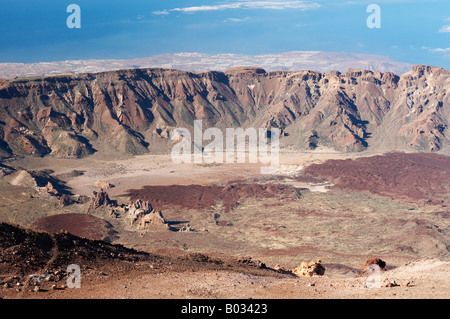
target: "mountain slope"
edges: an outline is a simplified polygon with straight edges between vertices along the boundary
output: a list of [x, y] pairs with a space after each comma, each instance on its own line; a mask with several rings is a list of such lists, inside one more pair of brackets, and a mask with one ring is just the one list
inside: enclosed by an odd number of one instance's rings
[[174, 142], [169, 137], [175, 128], [191, 128], [195, 119], [203, 120], [203, 128], [217, 127], [223, 130], [228, 127], [258, 128], [279, 127], [282, 131], [281, 146], [299, 149], [313, 149], [322, 145], [342, 151], [360, 151], [367, 148], [378, 151], [406, 150], [447, 151], [449, 146], [448, 127], [450, 120], [450, 100], [447, 92], [450, 88], [450, 70], [426, 66], [414, 66], [412, 70], [399, 76], [394, 74], [350, 69], [344, 73], [337, 72], [289, 71], [266, 72], [259, 68], [234, 68], [224, 72], [192, 73], [166, 69], [135, 69], [88, 74], [64, 75], [17, 79], [0, 82], [0, 156], [31, 154], [81, 157], [97, 152], [130, 155], [170, 151]]

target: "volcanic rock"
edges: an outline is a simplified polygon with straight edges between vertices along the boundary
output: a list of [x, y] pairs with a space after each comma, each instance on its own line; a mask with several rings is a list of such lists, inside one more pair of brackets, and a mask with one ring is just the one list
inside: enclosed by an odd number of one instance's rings
[[16, 170], [5, 178], [10, 184], [15, 186], [30, 187], [37, 187], [38, 185], [36, 181], [36, 180], [31, 173], [25, 170], [19, 169], [21, 170]]
[[385, 269], [386, 265], [386, 263], [382, 260], [379, 258], [372, 257], [372, 258], [367, 259], [365, 263], [363, 271], [364, 273], [367, 272], [369, 266], [374, 264], [379, 266], [381, 270], [382, 269]]
[[59, 192], [51, 182], [49, 181], [45, 187], [46, 192], [52, 195], [56, 196], [60, 196], [61, 194]]
[[110, 155], [136, 155], [151, 152], [169, 152], [174, 145], [168, 137], [175, 128], [186, 128], [192, 131], [194, 120], [204, 120], [204, 127], [216, 127], [223, 130], [230, 127], [278, 128], [284, 132], [279, 145], [296, 149], [327, 148], [348, 152], [361, 151], [368, 148], [374, 151], [398, 150], [449, 151], [448, 127], [450, 122], [450, 71], [437, 67], [415, 66], [411, 71], [398, 75], [373, 71], [350, 69], [346, 72], [281, 71], [267, 72], [259, 68], [235, 68], [222, 72], [212, 71], [198, 74], [168, 69], [137, 69], [84, 74], [12, 79], [4, 81], [0, 90], [0, 156], [23, 155], [70, 157], [83, 157], [98, 151]]
[[149, 202], [140, 200], [136, 200], [128, 206], [126, 208], [128, 216], [131, 220], [131, 225], [133, 225], [138, 229], [170, 229], [169, 225], [164, 218], [161, 212], [154, 210]]
[[0, 177], [4, 177], [16, 171], [15, 170], [15, 169], [4, 164], [0, 163]]
[[164, 218], [161, 212], [162, 211], [156, 211], [154, 210], [150, 212], [150, 213], [143, 216], [138, 220], [137, 229], [143, 230], [147, 229], [158, 230], [168, 230], [171, 228], [170, 227]]
[[185, 225], [178, 230], [180, 232], [193, 232], [196, 230], [192, 228], [190, 224], [186, 224], [188, 225]]
[[353, 160], [328, 160], [320, 164], [311, 164], [302, 170], [303, 174], [320, 178], [333, 184], [330, 188], [349, 191], [366, 192], [402, 201], [423, 205], [450, 205], [450, 199], [448, 195], [450, 191], [450, 157], [441, 154], [416, 152], [412, 153], [392, 152], [387, 154], [364, 157], [360, 157]]
[[99, 192], [94, 191], [92, 196], [91, 203], [88, 209], [88, 214], [92, 213], [96, 210], [101, 207], [105, 207], [114, 204], [114, 202], [110, 200], [110, 199], [107, 193], [102, 190]]
[[326, 269], [321, 265], [321, 260], [317, 260], [315, 263], [314, 261], [308, 262], [302, 262], [299, 266], [292, 270], [292, 273], [298, 276], [307, 276], [320, 275], [324, 275]]
[[144, 216], [151, 213], [153, 209], [151, 205], [148, 201], [143, 201], [138, 199], [132, 203], [128, 206], [127, 207], [127, 212], [128, 216], [131, 220], [131, 225], [135, 224], [136, 222]]
[[108, 182], [99, 180], [95, 182], [95, 187], [102, 188], [100, 189], [106, 190], [111, 188], [115, 186], [114, 185]]
[[388, 287], [388, 288], [400, 286], [395, 280], [391, 280], [387, 282], [384, 282], [383, 285], [384, 287]]
[[29, 188], [33, 188], [41, 192], [54, 196], [59, 197], [64, 194], [69, 194], [70, 192], [61, 180], [50, 175], [45, 171], [30, 171], [23, 169], [16, 169], [3, 165], [0, 169], [0, 173], [3, 172], [0, 176], [5, 180], [12, 185], [24, 187]]
[[77, 236], [94, 240], [108, 240], [115, 235], [112, 225], [105, 220], [88, 214], [68, 213], [63, 214], [53, 215], [44, 217], [33, 222], [30, 226], [31, 229], [39, 231], [45, 231], [50, 233], [67, 232]]
[[75, 202], [69, 195], [65, 194], [64, 194], [60, 197], [58, 205], [62, 207], [68, 206], [74, 204]]
[[289, 272], [289, 274], [292, 273], [291, 271], [286, 269], [278, 264], [276, 264], [273, 269], [280, 273], [288, 274]]

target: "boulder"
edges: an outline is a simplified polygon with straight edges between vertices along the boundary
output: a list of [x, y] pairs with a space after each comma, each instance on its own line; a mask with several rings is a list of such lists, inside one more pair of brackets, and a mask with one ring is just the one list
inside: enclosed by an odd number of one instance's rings
[[307, 276], [320, 275], [324, 275], [326, 269], [321, 265], [321, 260], [317, 260], [317, 261], [306, 262], [302, 262], [299, 266], [292, 270], [292, 273], [298, 276]]
[[363, 272], [366, 273], [370, 265], [375, 264], [379, 266], [380, 268], [380, 269], [384, 270], [386, 266], [386, 263], [382, 260], [379, 258], [372, 257], [372, 258], [367, 259], [364, 266]]
[[95, 185], [95, 187], [106, 190], [111, 188], [115, 186], [114, 185], [108, 182], [99, 180], [97, 181], [96, 181], [94, 185]]

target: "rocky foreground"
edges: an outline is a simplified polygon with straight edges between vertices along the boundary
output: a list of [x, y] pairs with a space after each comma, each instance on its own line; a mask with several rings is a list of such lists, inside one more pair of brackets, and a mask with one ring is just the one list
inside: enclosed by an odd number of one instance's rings
[[[282, 268], [267, 268], [263, 263], [249, 259], [219, 259], [200, 254], [188, 254], [176, 257], [162, 256], [141, 252], [118, 245], [113, 245], [100, 241], [91, 241], [63, 232], [55, 234], [36, 232], [0, 222], [0, 298], [7, 298], [172, 298], [192, 299], [201, 298], [407, 298], [448, 298], [449, 272], [450, 263], [437, 260], [424, 260], [413, 262], [391, 270], [381, 270], [378, 287], [374, 287], [370, 274], [364, 273], [352, 278], [329, 277], [319, 262], [303, 263], [291, 272]], [[365, 263], [385, 266], [385, 262], [375, 258]], [[78, 265], [77, 277], [67, 268], [71, 265]]]

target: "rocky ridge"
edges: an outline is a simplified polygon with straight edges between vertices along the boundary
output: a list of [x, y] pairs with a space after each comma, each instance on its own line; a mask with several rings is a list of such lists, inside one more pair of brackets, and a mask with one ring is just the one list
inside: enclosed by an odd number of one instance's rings
[[450, 71], [441, 68], [419, 65], [403, 75], [351, 69], [344, 73], [337, 72], [289, 71], [267, 72], [260, 68], [234, 68], [224, 72], [192, 73], [167, 69], [139, 69], [104, 72], [92, 74], [62, 75], [7, 80], [0, 82], [0, 156], [31, 155], [65, 157], [83, 157], [97, 152], [113, 156], [169, 152], [175, 142], [169, 138], [176, 128], [192, 129], [194, 120], [203, 120], [203, 128], [216, 127], [223, 130], [229, 127], [279, 128], [282, 133], [281, 146], [297, 149], [333, 148], [339, 151], [351, 152], [369, 149], [376, 151], [413, 150], [448, 152], [449, 139], [447, 131], [450, 120], [450, 99], [447, 92], [450, 87]]

